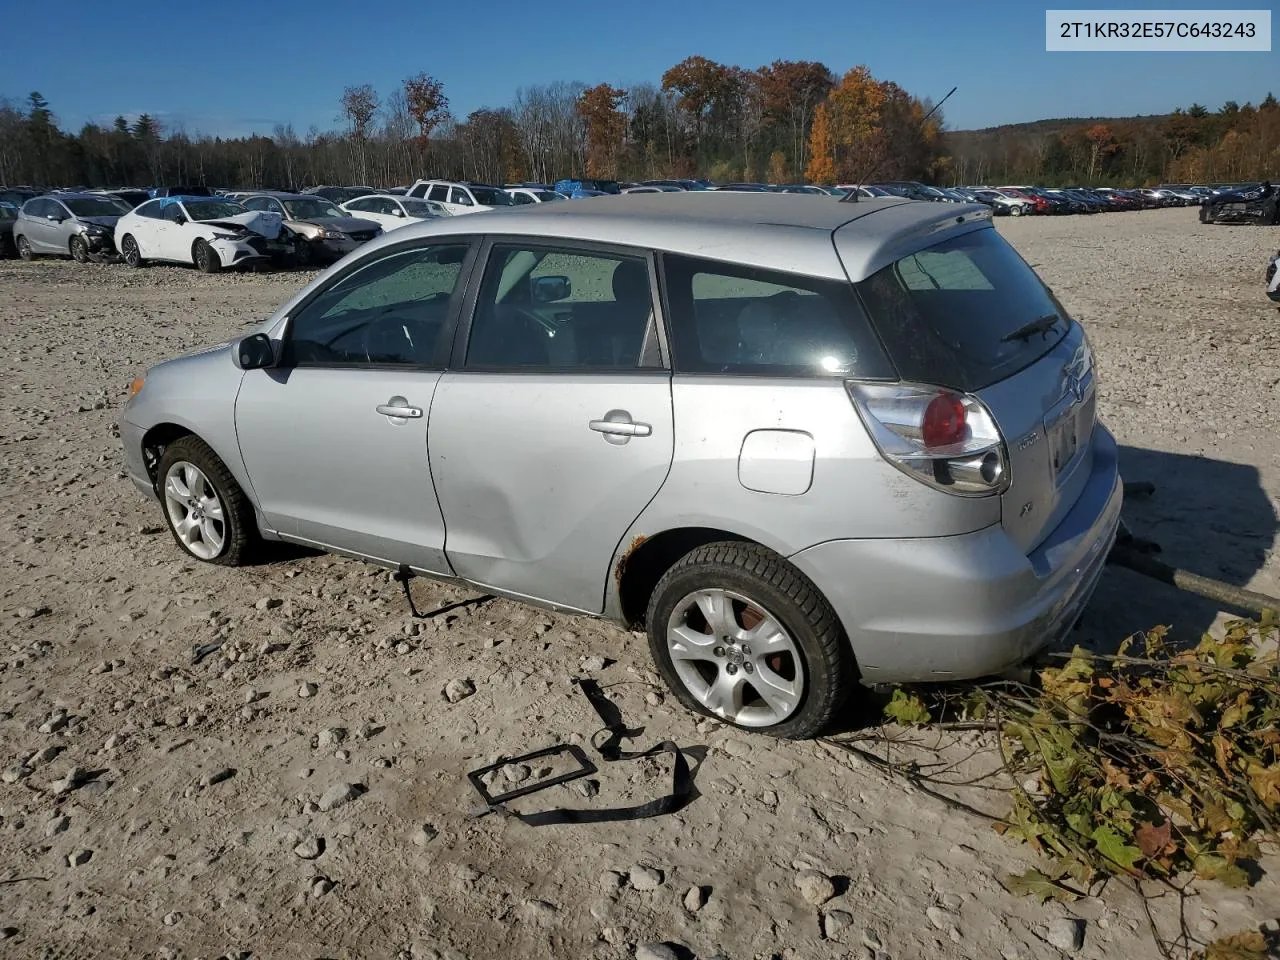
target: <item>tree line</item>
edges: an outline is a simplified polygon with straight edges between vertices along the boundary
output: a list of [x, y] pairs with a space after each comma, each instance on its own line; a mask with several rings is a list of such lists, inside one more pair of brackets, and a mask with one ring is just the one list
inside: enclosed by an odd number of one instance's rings
[[932, 104], [858, 66], [838, 76], [821, 62], [784, 60], [750, 70], [692, 55], [664, 72], [659, 82], [629, 87], [561, 82], [520, 88], [510, 104], [454, 116], [442, 82], [421, 72], [382, 94], [366, 83], [344, 89], [334, 129], [298, 132], [289, 124], [277, 124], [272, 133], [226, 138], [164, 127], [155, 116], [115, 117], [111, 124], [85, 123], [77, 133], [61, 129], [50, 104], [36, 91], [20, 102], [0, 97], [0, 184], [111, 186], [198, 184], [223, 187], [294, 189], [317, 184], [404, 185], [420, 177], [547, 182], [566, 176], [635, 179], [700, 176], [719, 182], [743, 180], [838, 182], [912, 178], [936, 183], [1071, 182], [1143, 184], [1171, 180], [1236, 180], [1266, 177], [1280, 166], [1280, 111], [1270, 93], [1258, 106], [1229, 103], [1215, 114], [1198, 105], [1166, 116], [1102, 121], [1049, 121], [977, 131], [945, 131], [941, 111], [930, 114]]
[[1112, 119], [1057, 120], [946, 134], [950, 173], [956, 183], [1035, 183], [1051, 185], [1082, 184], [1124, 186], [1148, 186], [1164, 182], [1208, 183], [1280, 178], [1280, 104], [1269, 92], [1257, 106], [1229, 101], [1216, 112], [1196, 103], [1167, 115]]

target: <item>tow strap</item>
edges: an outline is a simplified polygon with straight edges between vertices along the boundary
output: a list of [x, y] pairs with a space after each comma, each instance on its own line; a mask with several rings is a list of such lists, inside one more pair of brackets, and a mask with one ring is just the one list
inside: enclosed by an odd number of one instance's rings
[[[594, 773], [597, 769], [580, 749], [570, 745], [550, 748], [516, 757], [502, 759], [498, 763], [470, 772], [467, 777], [486, 803], [475, 816], [497, 813], [531, 826], [614, 822], [644, 819], [676, 812], [696, 798], [691, 767], [684, 751], [672, 741], [665, 740], [645, 750], [627, 751], [621, 749], [621, 741], [639, 736], [644, 728], [629, 729], [624, 725], [619, 709], [605, 695], [597, 682], [589, 678], [575, 678], [574, 682], [587, 698], [603, 725], [592, 737], [592, 746], [604, 762], [637, 760], [670, 752], [673, 756], [672, 786], [669, 793], [657, 799], [635, 806], [604, 809], [582, 809], [560, 808], [525, 814], [508, 809], [505, 804], [514, 799]], [[499, 795], [491, 795], [484, 786], [482, 776], [508, 765], [565, 752], [578, 760], [580, 769]], [[602, 734], [607, 734], [602, 742], [596, 743]]]

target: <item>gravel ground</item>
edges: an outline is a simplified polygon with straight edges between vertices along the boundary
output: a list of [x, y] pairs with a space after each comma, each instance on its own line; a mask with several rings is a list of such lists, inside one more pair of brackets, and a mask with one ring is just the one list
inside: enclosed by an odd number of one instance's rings
[[[0, 957], [522, 957], [935, 958], [1158, 957], [1140, 901], [1118, 886], [1069, 907], [1008, 896], [998, 878], [1034, 861], [979, 820], [956, 811], [824, 742], [779, 742], [692, 719], [657, 687], [642, 640], [603, 623], [542, 612], [421, 581], [414, 588], [421, 609], [449, 609], [414, 623], [387, 574], [352, 561], [283, 550], [261, 566], [226, 571], [183, 560], [158, 514], [124, 479], [114, 422], [128, 380], [162, 357], [231, 336], [265, 316], [310, 274], [220, 275], [46, 261], [0, 263], [0, 552], [7, 570], [0, 592]], [[1161, 541], [1168, 561], [1266, 593], [1280, 594], [1275, 546], [1280, 473], [1275, 410], [1280, 403], [1280, 317], [1263, 296], [1262, 268], [1280, 242], [1277, 230], [1199, 226], [1193, 209], [1000, 222], [999, 226], [1090, 330], [1102, 375], [1102, 414], [1123, 443], [1126, 478], [1154, 481], [1156, 496], [1125, 507], [1136, 532]], [[636, 822], [537, 827], [498, 817], [468, 818], [475, 799], [463, 773], [498, 756], [589, 737], [599, 724], [569, 677], [596, 675], [645, 744], [668, 738], [696, 750], [698, 799], [678, 814]], [[1102, 646], [1158, 622], [1194, 637], [1224, 614], [1152, 582], [1111, 570], [1086, 615], [1080, 639]], [[668, 762], [602, 763], [594, 786], [560, 787], [514, 806], [614, 807], [660, 796], [669, 784]], [[1208, 888], [1187, 905], [1188, 930], [1199, 939], [1277, 919], [1277, 858], [1267, 858], [1263, 882], [1247, 892]], [[193, 664], [193, 645], [219, 641], [223, 647]], [[1172, 904], [1159, 901], [1156, 918], [1172, 930]], [[1074, 919], [1084, 920], [1084, 946], [1073, 945]], [[943, 749], [973, 749], [960, 736]]]

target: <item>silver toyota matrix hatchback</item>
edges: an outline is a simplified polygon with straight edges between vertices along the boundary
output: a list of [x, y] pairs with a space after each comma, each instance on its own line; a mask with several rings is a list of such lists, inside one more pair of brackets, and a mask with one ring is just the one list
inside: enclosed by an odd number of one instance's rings
[[823, 729], [858, 683], [948, 680], [988, 675], [1021, 662], [1068, 631], [1094, 590], [1120, 519], [1121, 495], [1115, 440], [1097, 420], [1092, 355], [1084, 331], [992, 226], [987, 208], [887, 199], [847, 203], [814, 196], [710, 192], [619, 196], [432, 221], [391, 232], [352, 253], [296, 295], [251, 336], [157, 365], [133, 384], [120, 427], [129, 473], [140, 490], [159, 500], [177, 543], [195, 558], [224, 565], [243, 563], [262, 538], [304, 544], [555, 609], [605, 617], [646, 632], [658, 670], [688, 709], [783, 737], [807, 737]]

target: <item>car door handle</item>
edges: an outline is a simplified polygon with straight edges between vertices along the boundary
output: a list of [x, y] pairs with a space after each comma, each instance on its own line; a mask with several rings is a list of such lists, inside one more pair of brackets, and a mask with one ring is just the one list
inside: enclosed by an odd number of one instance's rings
[[376, 412], [384, 416], [405, 419], [412, 419], [421, 418], [423, 414], [422, 408], [420, 408], [399, 404], [388, 403], [376, 405]]
[[629, 418], [625, 420], [617, 419], [605, 419], [593, 420], [589, 422], [589, 428], [593, 431], [608, 435], [631, 437], [636, 436], [650, 436], [653, 430], [649, 424], [631, 421]]

